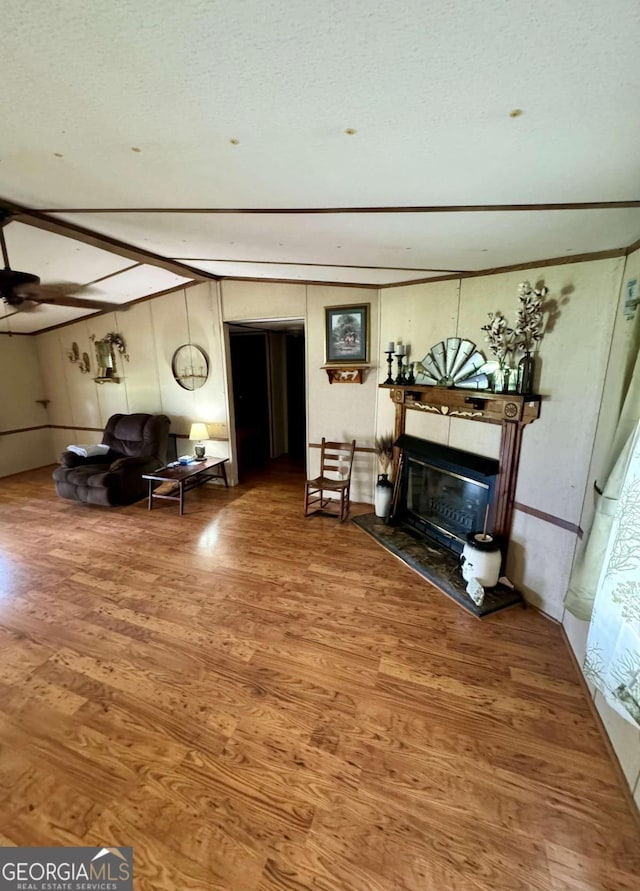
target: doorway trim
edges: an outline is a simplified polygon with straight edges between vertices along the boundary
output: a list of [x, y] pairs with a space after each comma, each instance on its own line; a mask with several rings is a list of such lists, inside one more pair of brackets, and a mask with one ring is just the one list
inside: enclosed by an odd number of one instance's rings
[[[231, 356], [231, 336], [234, 328], [251, 329], [258, 333], [288, 333], [301, 332], [304, 337], [304, 388], [305, 410], [305, 444], [304, 451], [306, 472], [308, 460], [309, 425], [308, 398], [308, 358], [307, 325], [305, 317], [296, 315], [284, 317], [229, 319], [223, 319], [222, 323], [229, 416], [229, 437], [233, 466], [231, 473], [235, 486], [238, 482], [237, 436]], [[272, 429], [272, 416], [271, 363], [268, 356], [267, 373], [269, 377], [268, 386], [270, 444], [273, 440]]]

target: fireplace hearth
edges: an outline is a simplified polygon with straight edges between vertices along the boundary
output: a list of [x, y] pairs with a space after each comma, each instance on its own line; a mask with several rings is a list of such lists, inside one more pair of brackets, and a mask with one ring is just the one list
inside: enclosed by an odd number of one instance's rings
[[395, 443], [402, 453], [398, 496], [394, 512], [388, 523], [368, 514], [357, 518], [353, 521], [380, 543], [467, 610], [480, 618], [509, 606], [524, 603], [521, 594], [501, 583], [487, 591], [482, 605], [476, 605], [466, 593], [466, 583], [461, 574], [460, 557], [468, 534], [482, 529], [486, 515], [488, 532], [493, 530], [499, 461], [408, 435], [403, 433]]
[[353, 522], [378, 542], [385, 549], [397, 557], [446, 595], [455, 601], [468, 612], [479, 618], [483, 618], [502, 609], [516, 605], [525, 605], [522, 595], [517, 591], [499, 583], [495, 588], [487, 590], [483, 603], [477, 606], [466, 593], [466, 583], [461, 575], [459, 558], [455, 552], [424, 536], [408, 524], [390, 525], [371, 513], [354, 517]]

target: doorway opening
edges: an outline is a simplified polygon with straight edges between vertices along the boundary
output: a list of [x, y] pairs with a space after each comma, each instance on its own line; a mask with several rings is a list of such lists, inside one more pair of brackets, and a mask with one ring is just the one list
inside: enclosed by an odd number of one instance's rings
[[304, 320], [270, 320], [226, 323], [228, 328], [234, 413], [238, 477], [241, 482], [249, 476], [276, 465], [304, 470], [306, 446], [305, 347]]

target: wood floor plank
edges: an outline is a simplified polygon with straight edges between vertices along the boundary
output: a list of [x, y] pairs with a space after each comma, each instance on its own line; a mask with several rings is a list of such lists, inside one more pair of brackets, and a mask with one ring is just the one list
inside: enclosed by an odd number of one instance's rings
[[285, 463], [232, 490], [208, 485], [189, 493], [183, 518], [169, 502], [148, 513], [146, 502], [112, 509], [78, 505], [56, 497], [47, 469], [3, 479], [0, 494], [0, 845], [133, 845], [137, 891], [630, 891], [640, 888], [640, 840], [637, 824], [559, 629], [534, 610], [512, 609], [479, 622], [392, 557], [353, 524], [301, 513], [302, 472]]

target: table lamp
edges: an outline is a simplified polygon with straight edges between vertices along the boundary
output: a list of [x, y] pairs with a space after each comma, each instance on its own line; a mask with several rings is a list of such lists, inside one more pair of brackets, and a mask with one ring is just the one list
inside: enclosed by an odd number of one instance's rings
[[201, 459], [205, 457], [205, 447], [201, 441], [208, 439], [208, 432], [207, 425], [202, 422], [191, 423], [189, 439], [193, 441], [197, 441], [195, 448], [195, 454], [196, 458]]

